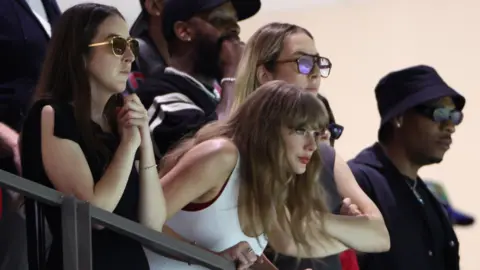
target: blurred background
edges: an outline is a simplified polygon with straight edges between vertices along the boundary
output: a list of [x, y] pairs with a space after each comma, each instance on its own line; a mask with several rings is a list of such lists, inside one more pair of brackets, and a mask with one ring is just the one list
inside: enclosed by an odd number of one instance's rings
[[[434, 66], [446, 82], [466, 96], [465, 120], [457, 129], [452, 147], [441, 164], [426, 168], [421, 171], [421, 176], [441, 182], [446, 187], [451, 201], [455, 207], [480, 218], [480, 209], [477, 199], [480, 184], [476, 178], [480, 167], [480, 144], [476, 141], [480, 133], [480, 122], [474, 118], [480, 115], [480, 92], [478, 88], [480, 76], [480, 39], [479, 35], [480, 17], [480, 2], [472, 0], [449, 1], [445, 0], [385, 0], [381, 1], [367, 0], [263, 0], [262, 9], [256, 16], [242, 23], [242, 38], [246, 41], [258, 27], [273, 21], [291, 22], [307, 28], [315, 36], [317, 46], [321, 54], [330, 58], [333, 63], [332, 75], [323, 82], [320, 91], [328, 97], [333, 108], [338, 122], [345, 126], [345, 133], [335, 146], [344, 159], [349, 159], [360, 150], [375, 141], [379, 122], [373, 90], [380, 77], [391, 71], [411, 65], [426, 64]], [[480, 242], [480, 229], [478, 225], [467, 228], [457, 228], [461, 250], [461, 270], [480, 270], [480, 258], [476, 249]], [[102, 3], [117, 6], [131, 24], [140, 12], [140, 6], [138, 0], [95, 0]], [[89, 1], [69, 0], [57, 0], [62, 11], [74, 4]]]

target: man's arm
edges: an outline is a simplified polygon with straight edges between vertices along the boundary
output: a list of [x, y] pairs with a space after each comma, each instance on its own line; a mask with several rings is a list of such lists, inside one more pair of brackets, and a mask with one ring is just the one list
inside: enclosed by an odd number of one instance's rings
[[188, 135], [192, 135], [202, 127], [209, 122], [217, 120], [216, 114], [212, 115], [205, 115], [204, 111], [190, 100], [190, 99], [181, 93], [175, 92], [149, 97], [140, 91], [137, 92], [148, 113], [150, 131], [152, 135], [153, 145], [157, 159], [162, 156], [183, 138]]

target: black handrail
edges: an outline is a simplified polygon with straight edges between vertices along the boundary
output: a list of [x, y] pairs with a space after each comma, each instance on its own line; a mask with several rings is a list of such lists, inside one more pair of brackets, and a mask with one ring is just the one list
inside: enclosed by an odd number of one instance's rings
[[111, 213], [69, 196], [65, 196], [57, 191], [0, 169], [0, 187], [15, 191], [32, 200], [42, 204], [62, 207], [62, 226], [64, 251], [67, 247], [70, 252], [64, 252], [64, 264], [73, 270], [79, 269], [86, 270], [91, 270], [91, 222], [103, 226], [137, 241], [147, 248], [163, 256], [175, 258], [193, 264], [201, 265], [210, 269], [227, 270], [236, 270], [234, 263], [222, 257], [195, 246], [173, 238], [167, 235], [148, 228], [140, 224]]

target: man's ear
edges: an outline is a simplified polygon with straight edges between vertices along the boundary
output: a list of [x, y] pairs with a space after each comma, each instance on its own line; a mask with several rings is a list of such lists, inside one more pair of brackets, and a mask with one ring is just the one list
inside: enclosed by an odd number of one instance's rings
[[256, 76], [259, 83], [263, 85], [264, 84], [274, 79], [274, 77], [272, 73], [268, 71], [264, 65], [260, 65], [257, 69]]
[[180, 21], [179, 21], [174, 24], [174, 32], [178, 39], [185, 42], [190, 42], [192, 39], [193, 33], [186, 22]]
[[145, 0], [143, 9], [144, 8], [146, 9], [150, 16], [161, 16], [161, 14], [163, 10], [163, 1], [159, 0]]

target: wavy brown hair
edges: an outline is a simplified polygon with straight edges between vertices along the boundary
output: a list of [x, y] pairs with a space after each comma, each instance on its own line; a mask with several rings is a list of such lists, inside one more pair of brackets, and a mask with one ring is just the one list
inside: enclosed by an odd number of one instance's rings
[[328, 117], [324, 106], [317, 97], [291, 84], [281, 81], [272, 81], [263, 85], [251, 94], [243, 104], [225, 121], [218, 121], [207, 125], [197, 132], [193, 138], [185, 140], [165, 156], [161, 165], [162, 174], [168, 172], [184, 154], [194, 146], [207, 140], [219, 137], [224, 137], [232, 140], [237, 147], [241, 158], [240, 172], [241, 182], [238, 201], [239, 209], [239, 217], [246, 233], [252, 236], [257, 236], [263, 233], [267, 236], [272, 235], [274, 225], [279, 224], [286, 232], [291, 234], [297, 247], [311, 250], [307, 237], [312, 234], [306, 232], [323, 230], [322, 218], [325, 213], [329, 212], [326, 203], [325, 193], [318, 180], [322, 164], [318, 150], [314, 152], [304, 174], [298, 175], [291, 172], [286, 158], [286, 151], [280, 130], [285, 127], [293, 130], [301, 128], [314, 129], [322, 129], [328, 124]]

